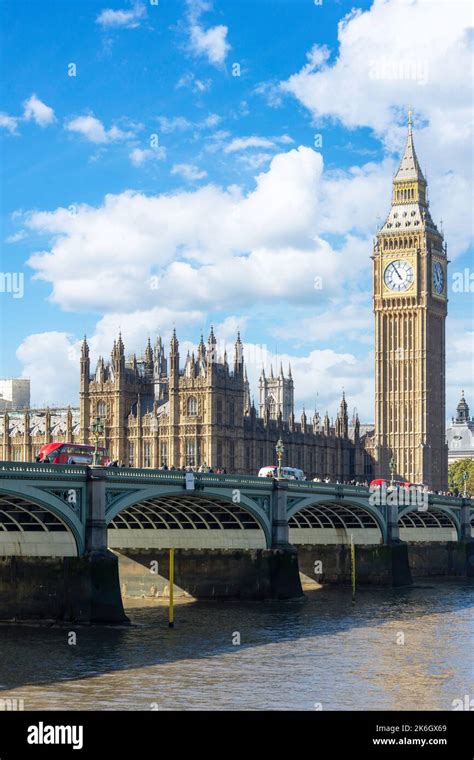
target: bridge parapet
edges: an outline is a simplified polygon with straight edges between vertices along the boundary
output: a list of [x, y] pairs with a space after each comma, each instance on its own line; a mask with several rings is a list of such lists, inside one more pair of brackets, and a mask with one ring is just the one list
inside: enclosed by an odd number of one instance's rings
[[0, 464], [0, 478], [7, 479], [16, 478], [40, 480], [78, 480], [85, 481], [87, 478], [87, 467], [72, 465], [48, 465], [41, 463], [26, 463], [2, 461]]

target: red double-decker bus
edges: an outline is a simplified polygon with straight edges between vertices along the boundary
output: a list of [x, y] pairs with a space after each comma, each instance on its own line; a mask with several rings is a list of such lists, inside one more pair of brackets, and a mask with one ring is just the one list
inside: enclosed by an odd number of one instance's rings
[[[94, 450], [94, 446], [91, 445], [55, 442], [42, 445], [35, 461], [52, 464], [66, 464], [89, 465], [93, 464]], [[106, 449], [102, 447], [97, 447], [99, 464], [103, 466], [108, 465], [110, 461]]]

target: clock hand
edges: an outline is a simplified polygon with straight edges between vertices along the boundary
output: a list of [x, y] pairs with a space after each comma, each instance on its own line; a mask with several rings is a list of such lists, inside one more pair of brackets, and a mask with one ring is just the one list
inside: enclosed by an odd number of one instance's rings
[[394, 264], [393, 267], [399, 279], [401, 280], [403, 279], [400, 274], [398, 270], [395, 266]]

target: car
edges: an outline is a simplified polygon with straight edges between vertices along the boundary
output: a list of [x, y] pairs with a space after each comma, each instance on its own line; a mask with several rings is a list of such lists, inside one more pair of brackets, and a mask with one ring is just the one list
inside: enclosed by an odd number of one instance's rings
[[[307, 479], [302, 469], [297, 468], [289, 467], [281, 467], [281, 474], [282, 478], [292, 480], [296, 480], [303, 481]], [[269, 477], [278, 478], [278, 466], [265, 466], [260, 469], [258, 473], [258, 477]]]

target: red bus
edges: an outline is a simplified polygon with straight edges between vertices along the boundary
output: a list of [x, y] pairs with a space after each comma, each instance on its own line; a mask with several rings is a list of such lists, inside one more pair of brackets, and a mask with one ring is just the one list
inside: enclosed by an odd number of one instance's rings
[[[35, 461], [52, 464], [66, 464], [89, 465], [93, 464], [94, 446], [90, 445], [53, 442], [42, 446]], [[106, 449], [98, 446], [99, 464], [103, 466], [108, 465], [110, 461]]]
[[[415, 486], [418, 487], [424, 487], [407, 481], [401, 481], [393, 480], [393, 487], [400, 487], [404, 488], [409, 489]], [[384, 483], [388, 489], [392, 484], [390, 480], [382, 479], [375, 479], [370, 482], [370, 487], [381, 487]]]

